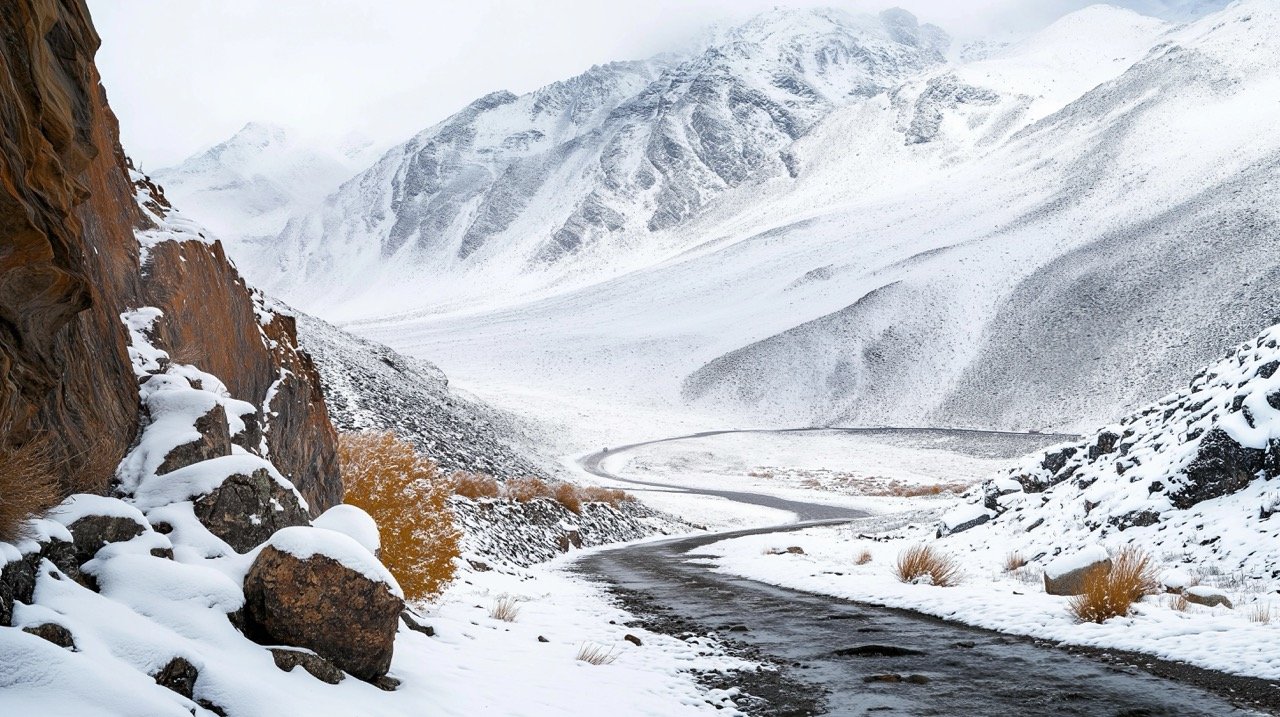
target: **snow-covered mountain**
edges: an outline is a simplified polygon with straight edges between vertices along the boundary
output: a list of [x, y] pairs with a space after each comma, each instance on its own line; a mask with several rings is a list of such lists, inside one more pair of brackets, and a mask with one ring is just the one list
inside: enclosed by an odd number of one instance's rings
[[276, 237], [292, 214], [308, 210], [374, 160], [371, 141], [352, 135], [331, 148], [321, 143], [301, 141], [293, 132], [273, 124], [250, 122], [230, 138], [173, 166], [156, 171], [152, 176], [165, 187], [167, 194], [231, 245], [235, 254], [242, 250], [235, 244]]
[[1274, 185], [1280, 142], [1270, 130], [1278, 115], [1280, 8], [1262, 0], [1245, 0], [1189, 26], [1175, 26], [1114, 7], [1089, 7], [1026, 39], [962, 63], [943, 61], [943, 34], [897, 11], [873, 19], [823, 11], [773, 11], [716, 38], [698, 55], [603, 67], [524, 97], [493, 94], [393, 151], [310, 214], [293, 220], [269, 255], [254, 257], [249, 271], [294, 301], [407, 353], [429, 357], [468, 385], [535, 385], [549, 393], [610, 397], [705, 413], [740, 425], [852, 423], [1079, 429], [1164, 394], [1195, 366], [1271, 323], [1276, 296]]
[[[299, 301], [346, 302], [377, 284], [376, 303], [391, 290], [410, 288], [422, 299], [438, 301], [465, 291], [477, 297], [475, 280], [520, 279], [544, 284], [571, 273], [599, 274], [637, 251], [646, 257], [724, 191], [800, 171], [788, 148], [838, 106], [883, 92], [943, 60], [946, 34], [899, 10], [868, 18], [831, 10], [798, 11], [775, 10], [718, 36], [694, 55], [605, 65], [523, 96], [500, 91], [481, 98], [457, 114], [387, 153], [375, 166], [330, 198], [319, 212], [293, 220], [264, 260], [250, 262], [270, 288]], [[351, 276], [379, 277], [355, 287]]]

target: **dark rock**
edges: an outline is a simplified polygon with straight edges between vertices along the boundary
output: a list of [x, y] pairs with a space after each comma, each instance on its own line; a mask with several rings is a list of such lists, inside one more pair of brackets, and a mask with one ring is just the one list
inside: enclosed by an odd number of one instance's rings
[[1204, 606], [1211, 607], [1223, 606], [1230, 609], [1233, 608], [1233, 604], [1227, 596], [1215, 593], [1197, 593], [1194, 588], [1190, 588], [1183, 591], [1182, 595], [1188, 602]]
[[1101, 456], [1109, 454], [1115, 451], [1120, 436], [1111, 432], [1105, 431], [1098, 435], [1098, 437], [1094, 444], [1088, 449], [1088, 456], [1090, 460], [1095, 460]]
[[328, 557], [318, 554], [303, 560], [269, 545], [257, 557], [244, 580], [245, 616], [250, 636], [258, 640], [306, 648], [331, 661], [338, 667], [363, 680], [371, 681], [385, 675], [390, 666], [397, 627], [404, 608], [403, 600], [393, 594], [386, 584], [376, 582]]
[[730, 626], [729, 631], [732, 632], [748, 632], [751, 630], [748, 626], [741, 624]]
[[803, 548], [799, 546], [790, 546], [784, 551], [788, 554], [797, 554], [802, 555], [806, 553]]
[[26, 603], [31, 602], [36, 580], [36, 573], [33, 563], [26, 559], [18, 559], [5, 564], [0, 570], [0, 626], [10, 626], [12, 622], [13, 605], [15, 601]]
[[400, 615], [400, 619], [409, 629], [423, 634], [429, 637], [433, 637], [435, 633], [434, 627], [419, 622], [413, 614], [406, 609]]
[[375, 686], [384, 691], [394, 691], [400, 686], [401, 682], [399, 679], [387, 675], [383, 675], [372, 682]]
[[244, 422], [244, 428], [238, 433], [230, 438], [232, 443], [256, 455], [261, 454], [261, 443], [263, 439], [262, 424], [257, 412], [253, 411], [238, 416]]
[[896, 674], [883, 674], [881, 675], [872, 675], [864, 677], [863, 680], [866, 683], [899, 683], [903, 681], [903, 676]]
[[1095, 571], [1102, 571], [1109, 574], [1112, 564], [1110, 558], [1106, 558], [1053, 578], [1046, 573], [1043, 577], [1044, 581], [1045, 591], [1048, 595], [1072, 596], [1082, 593], [1085, 577]]
[[317, 679], [328, 684], [339, 684], [344, 678], [343, 672], [330, 661], [312, 652], [307, 651], [282, 648], [270, 648], [276, 667], [286, 672], [290, 672], [296, 667], [300, 666], [307, 672]]
[[194, 701], [202, 708], [211, 712], [220, 717], [229, 717], [226, 709], [206, 699], [198, 699]]
[[225, 541], [239, 552], [244, 553], [261, 544], [282, 528], [309, 524], [307, 512], [301, 508], [296, 496], [278, 483], [264, 467], [248, 475], [237, 474], [230, 476], [214, 491], [194, 501], [194, 514], [214, 535]]
[[1046, 453], [1042, 461], [1041, 466], [1051, 474], [1056, 474], [1064, 468], [1068, 460], [1075, 455], [1079, 450], [1075, 447], [1068, 447], [1052, 453]]
[[570, 530], [558, 537], [558, 545], [561, 552], [567, 552], [572, 548], [581, 548], [583, 545], [582, 536], [578, 530]]
[[173, 448], [166, 456], [164, 461], [156, 471], [157, 475], [162, 475], [211, 459], [231, 455], [232, 444], [225, 411], [221, 404], [217, 404], [207, 413], [196, 420], [194, 424], [195, 430], [199, 432], [201, 437], [197, 440]]
[[838, 649], [833, 652], [834, 655], [842, 657], [892, 657], [917, 656], [927, 654], [918, 650], [895, 646], [870, 644], [853, 647]]
[[477, 572], [489, 572], [492, 568], [487, 563], [477, 560], [469, 559], [468, 563], [473, 570]]
[[928, 684], [931, 680], [926, 675], [914, 674], [906, 677], [905, 682], [912, 684]]
[[624, 636], [624, 640], [631, 643], [636, 646], [642, 646], [642, 642], [640, 638], [632, 634], [628, 634]]
[[1121, 531], [1125, 530], [1132, 527], [1144, 527], [1157, 524], [1160, 520], [1160, 514], [1154, 511], [1146, 510], [1141, 510], [1128, 513], [1123, 515], [1110, 518], [1108, 522], [1114, 527]]
[[1222, 429], [1214, 428], [1207, 433], [1200, 443], [1195, 456], [1184, 471], [1185, 480], [1170, 490], [1169, 499], [1176, 508], [1187, 509], [1204, 501], [1236, 493], [1248, 486], [1265, 466], [1266, 451], [1241, 446]]
[[169, 560], [174, 559], [174, 554], [172, 548], [153, 548], [148, 552], [154, 557]]
[[546, 637], [539, 635], [536, 640], [540, 643], [549, 643], [549, 641]]
[[22, 631], [42, 638], [60, 647], [74, 651], [77, 650], [73, 636], [67, 628], [55, 623], [45, 623], [37, 625], [24, 627]]
[[81, 565], [91, 560], [102, 547], [111, 543], [126, 542], [144, 533], [148, 527], [131, 518], [114, 516], [87, 515], [70, 524], [68, 528], [73, 537], [75, 557], [76, 562]]
[[156, 683], [188, 699], [193, 699], [195, 684], [199, 674], [197, 669], [185, 658], [179, 656], [173, 658], [158, 672], [152, 676]]

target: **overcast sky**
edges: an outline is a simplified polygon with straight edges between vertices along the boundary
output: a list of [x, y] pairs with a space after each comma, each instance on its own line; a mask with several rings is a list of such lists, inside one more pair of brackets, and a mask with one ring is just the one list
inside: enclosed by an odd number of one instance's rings
[[[174, 163], [229, 136], [248, 121], [276, 122], [316, 137], [335, 138], [354, 130], [390, 145], [449, 115], [482, 94], [501, 89], [522, 93], [606, 61], [642, 58], [689, 43], [710, 25], [731, 23], [770, 7], [823, 5], [871, 12], [898, 4], [960, 37], [1026, 34], [1067, 12], [1091, 4], [1090, 0], [438, 0], [88, 0], [103, 43], [98, 60], [113, 107], [120, 116], [125, 149], [150, 169]], [[1224, 6], [1228, 0], [1123, 0], [1117, 3], [1151, 14], [1183, 18], [1207, 6]]]

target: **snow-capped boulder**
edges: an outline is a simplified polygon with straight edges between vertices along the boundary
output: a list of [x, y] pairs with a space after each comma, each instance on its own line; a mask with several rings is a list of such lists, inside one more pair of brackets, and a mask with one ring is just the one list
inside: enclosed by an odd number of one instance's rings
[[1100, 545], [1091, 545], [1077, 552], [1059, 557], [1046, 565], [1044, 571], [1044, 584], [1046, 593], [1052, 595], [1079, 595], [1083, 590], [1083, 584], [1086, 576], [1096, 571], [1110, 572], [1111, 561], [1107, 550]]
[[82, 565], [95, 557], [99, 549], [110, 543], [125, 542], [151, 530], [149, 523], [138, 509], [118, 499], [86, 494], [78, 494], [70, 497], [49, 513], [51, 519], [65, 526], [72, 536], [76, 565]]
[[1186, 588], [1182, 593], [1188, 602], [1209, 607], [1223, 606], [1229, 608], [1233, 608], [1233, 603], [1223, 591], [1209, 586], [1198, 585]]
[[939, 538], [971, 529], [987, 522], [992, 518], [992, 514], [981, 504], [969, 504], [958, 507], [943, 516], [938, 527], [937, 534]]
[[404, 601], [399, 586], [384, 566], [361, 543], [336, 531], [305, 527], [289, 527], [276, 533], [258, 555], [244, 580], [245, 615], [248, 634], [261, 642], [307, 648], [363, 681], [374, 681], [384, 676], [390, 666], [395, 638]]
[[200, 522], [214, 534], [239, 552], [245, 552], [261, 544], [282, 528], [308, 525], [307, 512], [294, 491], [284, 486], [272, 476], [269, 468], [259, 468], [250, 472], [235, 472], [225, 478], [221, 484], [193, 502], [193, 511]]

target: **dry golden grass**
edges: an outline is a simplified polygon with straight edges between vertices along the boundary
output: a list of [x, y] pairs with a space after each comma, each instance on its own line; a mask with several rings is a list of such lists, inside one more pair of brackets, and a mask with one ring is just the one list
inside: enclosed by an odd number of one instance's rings
[[100, 438], [68, 461], [74, 467], [64, 484], [64, 494], [85, 493], [103, 495], [107, 493], [115, 478], [115, 473], [123, 454], [105, 438]]
[[1247, 615], [1250, 622], [1261, 624], [1271, 624], [1273, 613], [1269, 604], [1259, 603], [1255, 603], [1250, 609]]
[[582, 502], [587, 503], [605, 503], [617, 509], [621, 504], [636, 501], [633, 496], [619, 489], [601, 487], [597, 486], [580, 486], [579, 491]]
[[1083, 580], [1082, 593], [1071, 598], [1069, 608], [1072, 614], [1082, 622], [1102, 623], [1109, 619], [1128, 615], [1133, 604], [1146, 595], [1158, 592], [1160, 588], [1157, 569], [1150, 556], [1142, 550], [1128, 545], [1113, 556], [1111, 570], [1096, 569], [1087, 574]]
[[452, 481], [441, 477], [435, 464], [417, 454], [411, 444], [400, 440], [391, 432], [365, 432], [340, 435], [339, 456], [346, 492], [344, 501], [364, 510], [374, 518], [380, 528], [382, 561], [397, 579], [408, 600], [421, 600], [437, 596], [454, 577], [456, 559], [460, 554], [460, 533], [447, 502], [454, 489]]
[[518, 502], [529, 502], [540, 498], [555, 499], [554, 490], [544, 481], [535, 477], [519, 477], [509, 479], [502, 484], [502, 497]]
[[856, 565], [865, 565], [871, 563], [873, 558], [871, 551], [868, 549], [863, 549], [858, 555], [855, 560]]
[[1026, 566], [1028, 562], [1020, 552], [1016, 551], [1011, 551], [1006, 557], [1003, 568], [1005, 573], [1012, 573], [1017, 571]]
[[580, 514], [582, 510], [582, 500], [579, 489], [575, 485], [568, 483], [562, 482], [555, 485], [553, 489], [554, 499], [568, 510], [576, 514]]
[[593, 665], [604, 665], [613, 663], [616, 659], [617, 655], [613, 648], [590, 643], [583, 643], [580, 647], [576, 659], [580, 661]]
[[520, 610], [518, 603], [513, 597], [503, 597], [495, 600], [489, 611], [489, 616], [493, 619], [505, 622], [515, 622], [519, 614]]
[[908, 583], [916, 582], [927, 575], [933, 585], [941, 587], [950, 587], [958, 584], [961, 574], [959, 563], [954, 559], [927, 545], [915, 545], [900, 553], [895, 569], [895, 574], [901, 582]]
[[1190, 603], [1184, 594], [1176, 594], [1171, 596], [1170, 595], [1169, 604], [1170, 608], [1179, 612], [1185, 612], [1188, 610]]
[[898, 481], [894, 480], [885, 484], [865, 488], [862, 492], [864, 495], [880, 497], [920, 497], [941, 495], [945, 493], [954, 494], [959, 494], [969, 489], [970, 484], [957, 482], [925, 485]]
[[21, 446], [0, 448], [0, 540], [10, 541], [23, 537], [26, 520], [51, 508], [59, 503], [62, 497], [56, 460], [51, 441], [43, 436], [32, 440]]
[[501, 490], [500, 484], [491, 476], [482, 474], [458, 471], [451, 476], [454, 494], [473, 500], [499, 497]]

